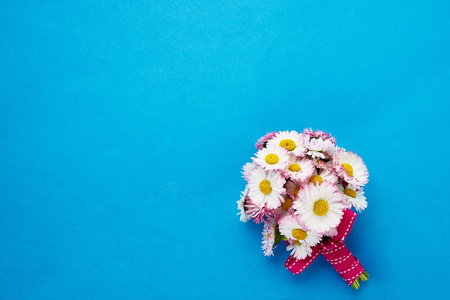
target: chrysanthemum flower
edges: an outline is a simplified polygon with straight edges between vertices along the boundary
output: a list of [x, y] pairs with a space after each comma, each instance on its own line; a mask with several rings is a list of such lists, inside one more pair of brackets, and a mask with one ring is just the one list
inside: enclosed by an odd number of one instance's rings
[[276, 134], [276, 132], [269, 132], [264, 136], [259, 139], [255, 145], [257, 149], [257, 150], [261, 150], [266, 147], [268, 141], [273, 138]]
[[283, 148], [276, 146], [270, 146], [270, 145], [265, 148], [257, 152], [255, 157], [252, 158], [255, 163], [259, 166], [267, 171], [274, 170], [281, 170], [285, 169], [289, 162], [289, 155], [287, 151]]
[[338, 178], [335, 174], [333, 169], [328, 168], [324, 168], [317, 171], [315, 168], [312, 175], [309, 179], [309, 182], [316, 184], [321, 184], [325, 181], [330, 183], [335, 184], [338, 182]]
[[334, 184], [324, 181], [323, 183], [317, 186], [311, 183], [303, 188], [299, 193], [299, 199], [294, 202], [293, 206], [296, 211], [296, 213], [300, 215], [300, 220], [305, 223], [306, 226], [312, 230], [323, 232], [337, 226], [340, 222], [343, 212], [344, 207], [342, 194], [340, 194]]
[[300, 158], [294, 155], [291, 155], [288, 165], [283, 172], [284, 176], [289, 178], [295, 182], [299, 184], [308, 180], [309, 177], [311, 176], [315, 169], [310, 159], [306, 158]]
[[368, 181], [368, 176], [369, 176], [367, 168], [364, 163], [361, 157], [356, 154], [352, 152], [346, 152], [346, 150], [342, 148], [338, 148], [335, 152], [332, 157], [333, 165], [339, 177], [343, 178], [346, 182], [355, 186], [358, 187], [364, 186]]
[[251, 219], [257, 224], [258, 224], [265, 221], [265, 217], [266, 218], [271, 215], [272, 211], [265, 206], [258, 206], [251, 201], [251, 199], [247, 198], [244, 205], [245, 206], [247, 219]]
[[241, 193], [241, 198], [237, 202], [239, 213], [238, 211], [237, 215], [240, 215], [240, 221], [245, 222], [247, 222], [248, 218], [244, 207], [246, 198], [247, 198], [248, 193], [249, 189], [247, 184], [245, 188]]
[[297, 156], [304, 156], [306, 148], [304, 148], [302, 135], [295, 131], [281, 131], [276, 134], [276, 136], [268, 142], [268, 146], [276, 146], [284, 148], [291, 153]]
[[279, 225], [279, 229], [280, 233], [290, 240], [296, 240], [301, 243], [305, 243], [306, 245], [311, 247], [316, 245], [319, 243], [322, 236], [315, 231], [309, 230], [304, 223], [300, 221], [299, 216], [291, 214], [287, 214], [278, 221]]
[[294, 240], [287, 246], [286, 250], [288, 251], [292, 250], [290, 255], [297, 259], [301, 260], [306, 258], [306, 257], [311, 255], [312, 251], [311, 247], [307, 246], [305, 243], [299, 242], [298, 240]]
[[249, 178], [248, 187], [249, 185], [249, 197], [256, 206], [261, 207], [265, 206], [270, 210], [278, 208], [282, 203], [284, 199], [282, 195], [286, 192], [284, 187], [283, 187], [286, 181], [279, 173], [271, 171], [267, 172], [263, 169], [257, 168], [250, 173]]
[[264, 224], [262, 235], [263, 235], [262, 240], [262, 244], [263, 244], [262, 248], [264, 251], [264, 255], [267, 256], [273, 255], [273, 252], [275, 240], [276, 220], [272, 217], [268, 217]]
[[335, 146], [335, 144], [330, 140], [325, 140], [321, 138], [312, 138], [306, 137], [304, 140], [304, 144], [307, 149], [307, 150], [306, 154], [310, 156], [311, 158], [316, 159], [316, 158], [325, 159], [329, 157], [333, 154]]
[[364, 192], [362, 188], [359, 188], [353, 185], [349, 184], [344, 188], [343, 186], [339, 184], [338, 187], [339, 191], [341, 191], [344, 195], [344, 204], [347, 203], [345, 202], [350, 203], [350, 207], [352, 204], [358, 212], [360, 212], [366, 208], [367, 208], [367, 203], [365, 195], [364, 197]]

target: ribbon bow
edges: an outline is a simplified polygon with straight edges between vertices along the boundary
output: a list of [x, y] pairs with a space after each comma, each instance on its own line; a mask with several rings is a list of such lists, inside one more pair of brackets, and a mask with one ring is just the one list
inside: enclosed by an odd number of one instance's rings
[[344, 242], [352, 227], [357, 214], [348, 209], [346, 209], [343, 214], [343, 218], [337, 228], [337, 235], [323, 241], [319, 244], [312, 248], [312, 252], [311, 255], [301, 260], [295, 258], [291, 256], [287, 259], [285, 265], [288, 270], [297, 275], [304, 271], [321, 253], [325, 258], [348, 284], [357, 290], [360, 287], [359, 280], [367, 281], [368, 274], [367, 274], [357, 258], [350, 252]]

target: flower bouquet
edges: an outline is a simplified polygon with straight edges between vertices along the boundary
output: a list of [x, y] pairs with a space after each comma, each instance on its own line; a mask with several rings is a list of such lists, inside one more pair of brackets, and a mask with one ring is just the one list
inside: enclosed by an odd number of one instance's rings
[[256, 144], [257, 152], [250, 163], [245, 164], [242, 172], [247, 184], [238, 203], [238, 214], [243, 222], [251, 219], [256, 223], [264, 223], [262, 235], [262, 248], [266, 256], [273, 255], [273, 248], [282, 241], [286, 242], [287, 248], [291, 253], [285, 264], [286, 268], [296, 275], [305, 270], [321, 253], [346, 282], [355, 289], [359, 288], [361, 280], [366, 281], [368, 276], [358, 259], [349, 251], [344, 242], [352, 227], [357, 214], [351, 210], [352, 206], [359, 213], [367, 207], [363, 187], [368, 181], [368, 171], [362, 159], [356, 154], [336, 146], [335, 138], [325, 132], [306, 129], [301, 133], [294, 131], [271, 132], [260, 138]]

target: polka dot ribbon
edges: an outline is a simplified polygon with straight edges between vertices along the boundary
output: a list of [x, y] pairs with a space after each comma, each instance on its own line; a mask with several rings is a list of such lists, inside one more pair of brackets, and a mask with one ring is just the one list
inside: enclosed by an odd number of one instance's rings
[[348, 209], [344, 211], [343, 217], [337, 229], [337, 235], [329, 239], [324, 240], [318, 245], [312, 248], [312, 254], [303, 260], [299, 260], [291, 256], [287, 259], [285, 265], [288, 270], [297, 275], [304, 271], [321, 253], [325, 258], [348, 284], [352, 285], [356, 279], [363, 274], [364, 270], [358, 259], [350, 252], [344, 242], [352, 227], [357, 214]]

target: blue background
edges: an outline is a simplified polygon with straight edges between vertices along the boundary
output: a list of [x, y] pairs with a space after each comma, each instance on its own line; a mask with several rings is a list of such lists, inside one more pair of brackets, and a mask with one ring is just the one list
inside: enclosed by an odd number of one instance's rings
[[[450, 1], [262, 1], [141, 1], [1, 1], [0, 11], [0, 299], [151, 299], [184, 297], [190, 299], [307, 299], [339, 296], [343, 299], [418, 298], [445, 297], [447, 291], [449, 210], [448, 171], [450, 76]], [[252, 157], [256, 140], [268, 131], [299, 130], [308, 127], [333, 133], [340, 146], [360, 154], [369, 167], [370, 179], [365, 191], [370, 206], [358, 217], [347, 244], [372, 277], [354, 292], [322, 257], [298, 277], [283, 267], [289, 253], [279, 246], [274, 257], [264, 257], [261, 248], [261, 225], [239, 222], [235, 204], [244, 185], [239, 168]]]

